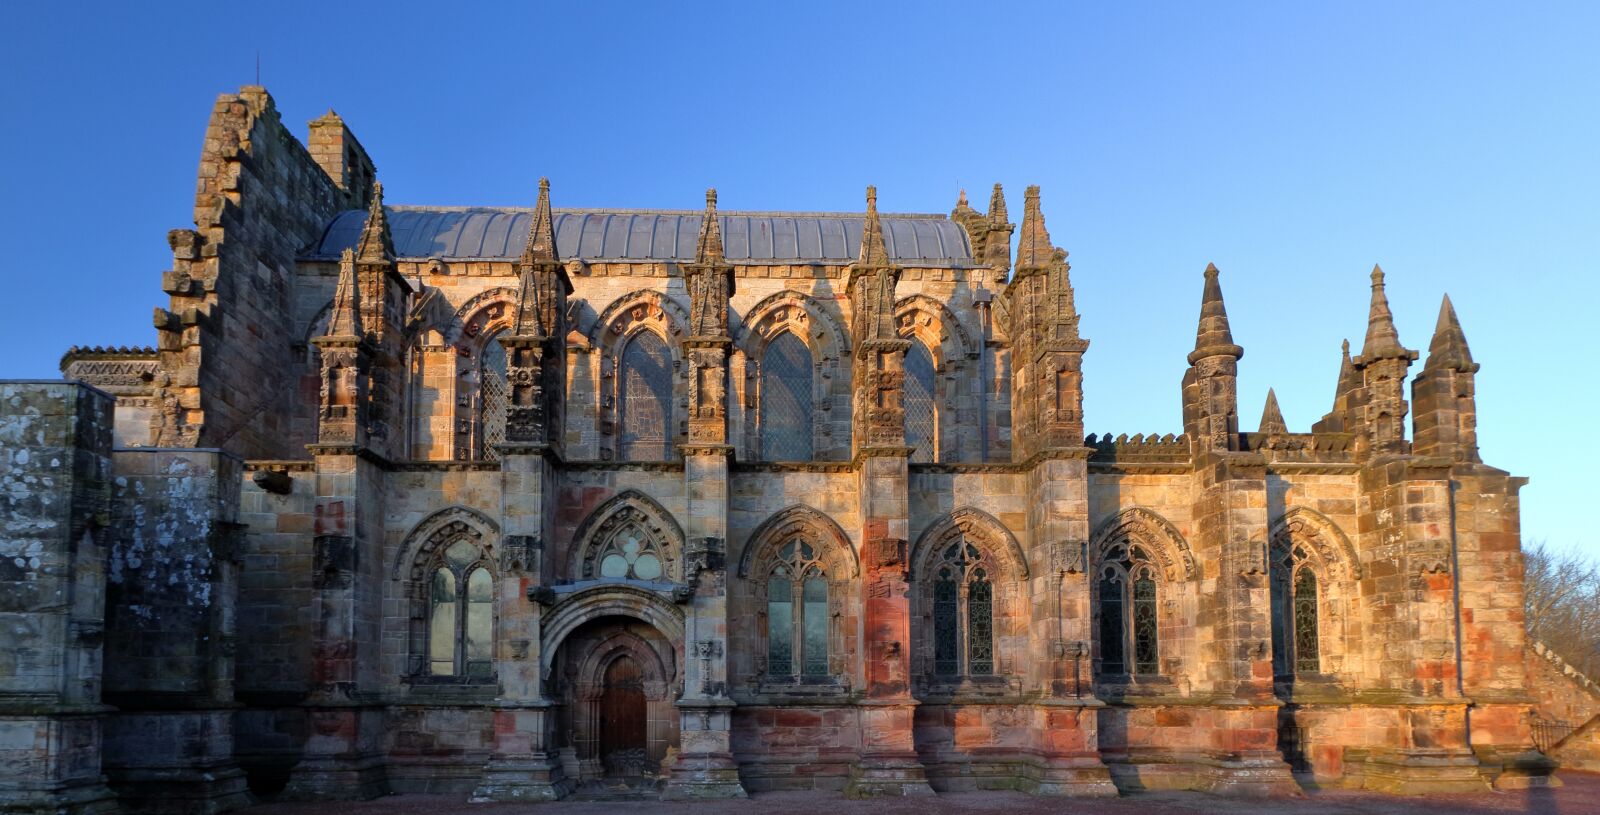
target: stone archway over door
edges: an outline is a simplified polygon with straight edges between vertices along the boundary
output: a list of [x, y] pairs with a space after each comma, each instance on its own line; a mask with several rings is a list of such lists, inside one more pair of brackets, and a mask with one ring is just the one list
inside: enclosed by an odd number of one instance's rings
[[569, 769], [581, 783], [609, 779], [645, 780], [664, 776], [678, 742], [678, 718], [673, 700], [677, 694], [679, 647], [651, 624], [631, 617], [600, 616], [575, 627], [560, 644], [556, 660], [563, 705], [563, 753], [570, 762]]

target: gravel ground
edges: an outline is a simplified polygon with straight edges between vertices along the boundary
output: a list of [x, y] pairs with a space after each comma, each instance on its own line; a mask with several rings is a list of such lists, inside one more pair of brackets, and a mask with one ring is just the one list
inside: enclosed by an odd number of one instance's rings
[[465, 812], [495, 815], [532, 812], [541, 815], [612, 815], [616, 813], [643, 813], [671, 815], [733, 815], [740, 813], [815, 815], [931, 815], [938, 813], [1005, 813], [1009, 815], [1056, 813], [1075, 815], [1132, 815], [1136, 813], [1225, 813], [1229, 815], [1268, 815], [1276, 812], [1297, 815], [1483, 815], [1490, 813], [1527, 813], [1531, 815], [1600, 815], [1600, 775], [1563, 772], [1564, 787], [1556, 789], [1440, 795], [1412, 798], [1339, 790], [1314, 791], [1302, 798], [1249, 801], [1221, 798], [1199, 793], [1144, 793], [1109, 800], [1045, 798], [1010, 792], [949, 793], [930, 798], [851, 801], [835, 793], [809, 792], [765, 793], [740, 801], [675, 802], [583, 801], [548, 804], [464, 804], [459, 797], [423, 796], [392, 796], [366, 802], [267, 804], [244, 810], [249, 815], [428, 815]]

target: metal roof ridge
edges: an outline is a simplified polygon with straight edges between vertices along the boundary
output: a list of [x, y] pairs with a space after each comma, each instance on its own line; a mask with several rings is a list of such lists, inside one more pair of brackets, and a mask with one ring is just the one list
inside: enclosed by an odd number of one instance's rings
[[[446, 212], [533, 213], [533, 207], [403, 205], [386, 203], [385, 208], [392, 211], [411, 212]], [[621, 208], [559, 208], [552, 208], [552, 214], [660, 215], [683, 216], [703, 216], [704, 210], [641, 209]], [[864, 218], [865, 212], [819, 211], [751, 211], [719, 209], [719, 216], [762, 217], [809, 217]], [[892, 213], [884, 212], [879, 215], [885, 218], [950, 221], [949, 215], [941, 213]], [[344, 212], [360, 212], [364, 214], [366, 210], [348, 210]]]

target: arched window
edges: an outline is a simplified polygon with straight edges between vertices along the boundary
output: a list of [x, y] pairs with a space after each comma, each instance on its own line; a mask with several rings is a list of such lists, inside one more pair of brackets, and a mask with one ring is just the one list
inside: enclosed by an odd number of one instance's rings
[[785, 331], [768, 343], [761, 359], [760, 400], [761, 448], [763, 458], [770, 461], [810, 461], [813, 457], [813, 441], [812, 422], [814, 359], [807, 345], [792, 333]]
[[610, 537], [597, 554], [599, 578], [616, 578], [652, 581], [663, 579], [667, 557], [659, 542], [637, 523], [630, 522]]
[[936, 374], [931, 353], [923, 343], [913, 339], [906, 354], [904, 365], [905, 372], [903, 398], [906, 445], [912, 448], [911, 462], [936, 462], [937, 441], [936, 436], [937, 418], [935, 402]]
[[621, 356], [618, 392], [618, 458], [625, 461], [663, 461], [671, 458], [672, 389], [672, 359], [666, 344], [660, 336], [649, 330], [640, 330], [628, 341]]
[[433, 676], [488, 677], [492, 674], [493, 610], [493, 579], [477, 547], [465, 541], [458, 541], [448, 546], [435, 565], [428, 586], [428, 672]]
[[933, 583], [934, 674], [940, 677], [985, 676], [995, 674], [992, 568], [977, 547], [962, 540], [949, 545], [934, 564], [931, 576]]
[[1320, 653], [1318, 623], [1319, 612], [1317, 578], [1309, 560], [1309, 554], [1303, 544], [1281, 538], [1273, 542], [1271, 570], [1271, 595], [1274, 659], [1274, 673], [1280, 679], [1290, 678], [1299, 673], [1316, 673], [1320, 671]]
[[493, 461], [499, 458], [494, 446], [505, 442], [506, 417], [509, 394], [507, 355], [497, 336], [486, 341], [480, 353], [479, 366], [479, 386], [478, 391], [476, 449], [479, 459]]
[[828, 645], [829, 633], [828, 584], [824, 566], [812, 545], [802, 540], [791, 540], [780, 548], [767, 579], [767, 677], [782, 682], [826, 678], [829, 673]]
[[1153, 675], [1159, 673], [1159, 632], [1157, 602], [1156, 568], [1142, 547], [1118, 543], [1109, 547], [1100, 565], [1096, 584], [1100, 673], [1108, 675]]

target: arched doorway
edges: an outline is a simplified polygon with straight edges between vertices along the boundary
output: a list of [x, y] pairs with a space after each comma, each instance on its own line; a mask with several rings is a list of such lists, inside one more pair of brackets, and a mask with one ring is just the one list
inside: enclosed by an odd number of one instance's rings
[[667, 773], [678, 742], [678, 722], [674, 701], [680, 692], [677, 665], [681, 656], [677, 646], [652, 625], [632, 617], [599, 615], [576, 626], [562, 641], [556, 654], [554, 674], [563, 706], [560, 742], [568, 773], [582, 785], [611, 788], [653, 788]]
[[599, 760], [606, 777], [629, 779], [645, 777], [649, 769], [646, 748], [647, 708], [642, 669], [631, 656], [622, 653], [605, 668], [600, 703], [600, 739]]

